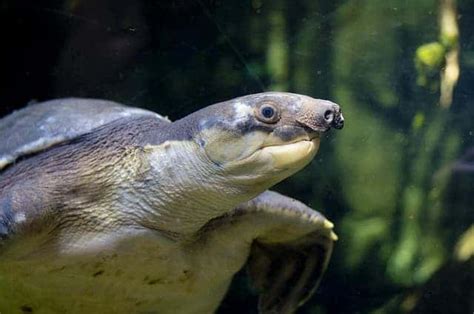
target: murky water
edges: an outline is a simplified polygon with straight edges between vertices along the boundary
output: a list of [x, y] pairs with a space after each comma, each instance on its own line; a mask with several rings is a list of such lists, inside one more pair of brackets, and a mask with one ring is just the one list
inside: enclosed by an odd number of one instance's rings
[[[2, 116], [33, 101], [72, 96], [109, 99], [156, 111], [175, 120], [210, 104], [247, 94], [271, 90], [295, 92], [333, 101], [341, 105], [346, 121], [344, 130], [323, 136], [320, 152], [308, 167], [275, 187], [279, 191], [304, 202], [333, 220], [339, 238], [327, 271], [316, 294], [302, 307], [299, 313], [472, 313], [474, 309], [474, 89], [474, 2], [466, 0], [378, 1], [371, 0], [329, 1], [320, 0], [184, 1], [54, 1], [44, 6], [34, 1], [11, 1], [1, 3], [2, 61], [1, 111]], [[218, 313], [256, 313], [257, 296], [242, 271], [235, 279]]]

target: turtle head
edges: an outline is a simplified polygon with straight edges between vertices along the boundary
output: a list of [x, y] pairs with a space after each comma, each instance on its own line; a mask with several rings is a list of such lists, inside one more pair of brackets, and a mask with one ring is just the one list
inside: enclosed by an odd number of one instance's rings
[[168, 139], [155, 146], [151, 145], [149, 157], [151, 168], [146, 187], [146, 192], [139, 196], [148, 198], [140, 204], [153, 204], [147, 212], [159, 211], [159, 219], [152, 218], [157, 229], [183, 234], [193, 233], [209, 221], [236, 207], [243, 202], [248, 201], [280, 181], [300, 170], [312, 160], [319, 148], [321, 134], [332, 128], [342, 128], [344, 121], [339, 106], [329, 101], [315, 99], [301, 95], [277, 92], [268, 92], [241, 97], [204, 108], [168, 125], [163, 129], [158, 129], [158, 137], [165, 135]]
[[318, 151], [320, 140], [320, 134], [332, 128], [339, 129], [343, 127], [344, 121], [340, 107], [336, 104], [326, 100], [315, 99], [301, 95], [278, 92], [269, 92], [246, 96], [205, 108], [197, 113], [198, 118], [197, 129], [194, 135], [194, 139], [210, 161], [224, 172], [229, 180], [246, 185], [262, 184], [267, 188], [299, 170], [309, 163]]

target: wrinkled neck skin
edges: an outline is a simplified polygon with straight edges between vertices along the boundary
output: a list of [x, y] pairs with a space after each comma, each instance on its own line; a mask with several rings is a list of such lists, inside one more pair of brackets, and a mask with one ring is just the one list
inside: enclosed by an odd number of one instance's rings
[[236, 184], [227, 177], [224, 170], [217, 165], [209, 161], [207, 157], [194, 141], [168, 141], [156, 146], [151, 145], [144, 148], [147, 169], [144, 176], [133, 182], [132, 187], [125, 190], [119, 203], [123, 210], [139, 218], [139, 223], [148, 228], [157, 230], [170, 238], [181, 238], [195, 233], [211, 219], [220, 216], [233, 209], [239, 204], [252, 198], [264, 191], [268, 186], [262, 184], [249, 186]]

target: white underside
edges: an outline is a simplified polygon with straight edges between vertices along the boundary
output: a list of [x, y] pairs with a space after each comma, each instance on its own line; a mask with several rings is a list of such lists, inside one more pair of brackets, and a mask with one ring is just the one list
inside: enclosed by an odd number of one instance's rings
[[[0, 260], [0, 313], [12, 313], [21, 312], [21, 308], [29, 307], [36, 313], [157, 313], [161, 314], [174, 313], [211, 313], [215, 311], [227, 290], [233, 275], [242, 267], [247, 258], [249, 250], [245, 243], [231, 250], [215, 245], [210, 248], [200, 248], [198, 244], [177, 244], [150, 232], [143, 232], [120, 242], [104, 242], [103, 236], [95, 247], [85, 243], [89, 249], [78, 254], [77, 246], [73, 255], [64, 253], [57, 255], [58, 251], [47, 248], [42, 252], [31, 253], [26, 256], [19, 256], [14, 252], [24, 252], [24, 248], [18, 247], [14, 249]], [[101, 249], [102, 244], [109, 249]], [[77, 241], [76, 246], [82, 245]]]

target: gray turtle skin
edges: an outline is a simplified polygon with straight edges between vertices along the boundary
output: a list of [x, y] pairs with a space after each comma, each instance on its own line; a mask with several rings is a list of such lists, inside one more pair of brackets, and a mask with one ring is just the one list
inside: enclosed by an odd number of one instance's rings
[[259, 294], [259, 313], [294, 313], [315, 291], [328, 264], [336, 236], [332, 230], [333, 226], [324, 216], [298, 201], [267, 189], [301, 169], [310, 162], [318, 150], [321, 133], [332, 128], [342, 128], [344, 120], [339, 106], [331, 102], [289, 93], [270, 92], [246, 96], [209, 106], [174, 122], [148, 111], [106, 101], [89, 99], [63, 99], [32, 105], [0, 120], [0, 313], [212, 313], [216, 311], [235, 274], [245, 265]]

